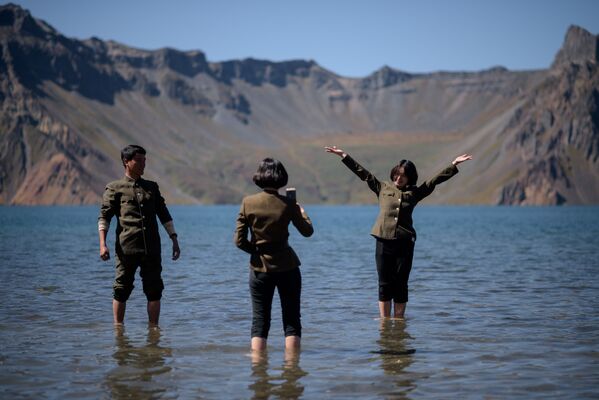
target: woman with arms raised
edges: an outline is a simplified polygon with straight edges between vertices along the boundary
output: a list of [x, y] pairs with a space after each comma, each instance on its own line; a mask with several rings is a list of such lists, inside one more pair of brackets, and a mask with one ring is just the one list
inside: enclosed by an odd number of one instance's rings
[[432, 193], [436, 185], [442, 183], [458, 173], [457, 165], [473, 158], [467, 154], [455, 158], [452, 163], [433, 178], [417, 186], [418, 173], [415, 166], [410, 160], [401, 160], [390, 172], [390, 181], [379, 181], [375, 176], [365, 169], [345, 152], [335, 146], [326, 147], [325, 151], [342, 157], [342, 162], [362, 180], [367, 182], [370, 189], [377, 195], [379, 203], [379, 214], [371, 232], [376, 240], [376, 246], [375, 257], [378, 275], [379, 291], [379, 310], [381, 318], [387, 318], [391, 316], [392, 300], [393, 304], [393, 317], [403, 319], [408, 299], [408, 280], [412, 265], [414, 245], [416, 240], [416, 233], [412, 223], [412, 212], [417, 203]]

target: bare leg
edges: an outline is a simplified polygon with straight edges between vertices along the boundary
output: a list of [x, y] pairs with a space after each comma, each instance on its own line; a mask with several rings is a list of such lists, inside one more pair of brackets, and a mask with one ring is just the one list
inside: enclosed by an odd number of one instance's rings
[[394, 303], [394, 317], [403, 319], [404, 317], [405, 312], [407, 303]]
[[256, 351], [262, 351], [266, 349], [267, 342], [267, 338], [257, 337], [252, 337], [251, 340], [251, 350]]
[[287, 336], [285, 339], [285, 346], [286, 350], [296, 350], [300, 348], [301, 341], [301, 337], [299, 336]]
[[391, 315], [391, 301], [379, 301], [379, 307], [380, 317], [383, 318], [389, 318]]
[[286, 347], [284, 353], [284, 368], [286, 369], [293, 368], [298, 366], [300, 351], [299, 342], [297, 347], [291, 347], [287, 346], [287, 339], [286, 342]]
[[251, 360], [254, 368], [256, 367], [267, 368], [268, 366], [268, 354], [266, 350], [262, 351], [254, 350], [252, 350], [250, 356], [251, 356]]
[[150, 324], [157, 325], [159, 320], [160, 310], [161, 305], [160, 300], [155, 300], [157, 301], [149, 301], [147, 304], [147, 309], [149, 321]]
[[126, 302], [120, 302], [114, 299], [113, 300], [113, 319], [115, 324], [123, 324], [124, 320], [126, 306]]

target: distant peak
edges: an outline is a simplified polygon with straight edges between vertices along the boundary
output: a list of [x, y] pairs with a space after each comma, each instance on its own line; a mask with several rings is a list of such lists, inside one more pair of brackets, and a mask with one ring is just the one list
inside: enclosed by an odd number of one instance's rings
[[578, 63], [591, 62], [595, 63], [599, 61], [599, 41], [598, 36], [593, 34], [581, 27], [575, 25], [571, 25], [568, 30], [565, 37], [564, 42], [561, 48], [558, 52], [553, 63], [552, 68], [558, 67], [563, 64], [572, 63]]
[[12, 12], [15, 13], [25, 13], [29, 15], [31, 14], [26, 10], [21, 7], [20, 6], [13, 3], [8, 3], [0, 6], [0, 12], [3, 12], [7, 10]]
[[392, 86], [399, 83], [412, 79], [413, 75], [402, 71], [394, 69], [386, 65], [385, 65], [367, 77], [361, 80], [361, 87], [365, 89], [367, 88], [372, 89], [379, 89], [385, 87]]
[[374, 75], [388, 75], [407, 76], [411, 76], [411, 74], [398, 69], [393, 68], [387, 65], [384, 65], [384, 66], [375, 71], [371, 76]]
[[566, 41], [573, 38], [580, 37], [591, 37], [595, 36], [590, 33], [590, 32], [583, 28], [579, 26], [575, 25], [570, 25], [567, 31], [566, 36]]
[[483, 71], [483, 72], [494, 73], [502, 73], [509, 72], [509, 71], [506, 67], [499, 65], [495, 65], [497, 66], [493, 66]]
[[14, 4], [10, 3], [0, 7], [0, 26], [4, 27], [9, 26], [18, 27], [16, 26], [21, 26], [23, 21], [27, 19], [32, 19], [31, 14], [26, 10]]
[[44, 22], [33, 18], [28, 10], [24, 9], [17, 5], [10, 3], [0, 7], [0, 28], [12, 27], [12, 30], [21, 34], [26, 34], [44, 38], [49, 33], [57, 33], [54, 29]]

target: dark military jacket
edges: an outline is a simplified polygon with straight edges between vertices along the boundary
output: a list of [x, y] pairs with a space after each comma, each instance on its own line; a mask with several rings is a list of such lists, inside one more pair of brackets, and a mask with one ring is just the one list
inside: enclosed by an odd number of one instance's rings
[[[250, 267], [258, 272], [274, 272], [285, 271], [297, 268], [300, 264], [300, 260], [288, 243], [288, 226], [291, 222], [303, 236], [311, 236], [313, 232], [313, 227], [308, 216], [302, 213], [296, 202], [278, 194], [276, 190], [265, 189], [263, 192], [248, 196], [243, 199], [237, 220], [234, 241], [237, 247], [251, 254]], [[251, 232], [251, 239], [248, 241], [248, 232]]]
[[108, 224], [113, 216], [117, 218], [116, 239], [116, 254], [132, 255], [137, 254], [160, 255], [161, 246], [156, 217], [164, 224], [173, 220], [161, 195], [157, 183], [140, 178], [135, 180], [126, 176], [122, 179], [111, 182], [107, 185], [104, 193], [100, 211], [99, 220], [104, 219]]
[[371, 232], [373, 236], [383, 239], [410, 238], [415, 241], [416, 232], [413, 226], [412, 213], [417, 203], [432, 193], [437, 185], [449, 179], [458, 173], [457, 167], [453, 165], [448, 166], [431, 179], [418, 186], [412, 185], [401, 190], [392, 182], [378, 180], [375, 176], [365, 169], [348, 155], [342, 159], [343, 163], [359, 177], [368, 184], [369, 188], [377, 195], [379, 203], [379, 214]]

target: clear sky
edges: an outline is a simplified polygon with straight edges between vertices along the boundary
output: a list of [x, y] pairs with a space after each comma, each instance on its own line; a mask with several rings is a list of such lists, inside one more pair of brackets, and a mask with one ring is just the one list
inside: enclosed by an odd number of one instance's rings
[[325, 68], [346, 77], [364, 77], [385, 65], [408, 72], [457, 71], [475, 71], [501, 65], [513, 70], [547, 68], [562, 44], [568, 25], [576, 24], [595, 34], [599, 34], [599, 0], [394, 0], [194, 0], [14, 0], [16, 4], [30, 10], [35, 17], [43, 19], [66, 36], [83, 39], [95, 36], [104, 40], [111, 39], [133, 47], [152, 50], [163, 47], [203, 51], [210, 61], [252, 58], [280, 61], [295, 59], [313, 60]]

